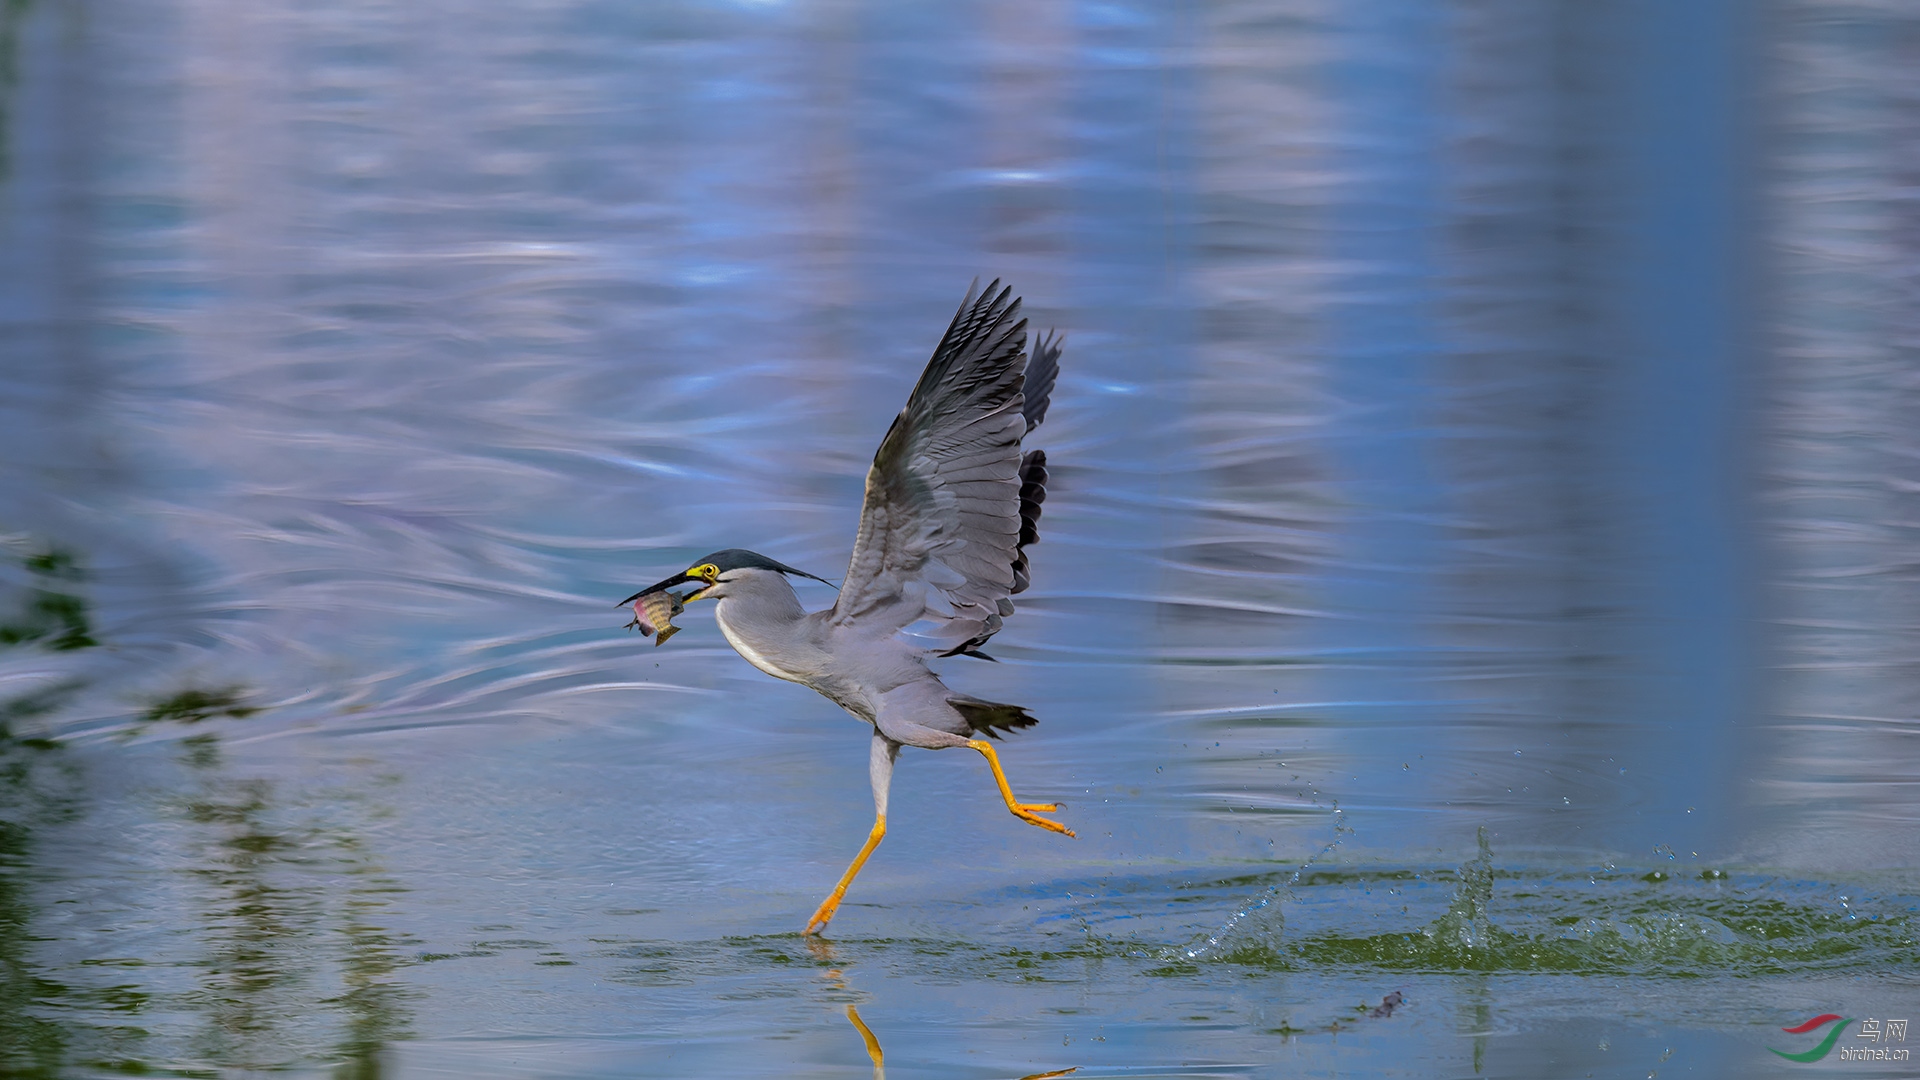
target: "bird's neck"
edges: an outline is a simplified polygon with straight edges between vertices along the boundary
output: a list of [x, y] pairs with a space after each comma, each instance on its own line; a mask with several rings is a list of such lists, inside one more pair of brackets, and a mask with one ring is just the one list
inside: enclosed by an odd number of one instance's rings
[[796, 656], [796, 648], [803, 646], [805, 611], [791, 587], [782, 577], [770, 582], [758, 583], [752, 592], [724, 596], [717, 601], [715, 611], [716, 623], [730, 644], [740, 655], [762, 671], [788, 681], [805, 682], [803, 675], [787, 668], [772, 658]]

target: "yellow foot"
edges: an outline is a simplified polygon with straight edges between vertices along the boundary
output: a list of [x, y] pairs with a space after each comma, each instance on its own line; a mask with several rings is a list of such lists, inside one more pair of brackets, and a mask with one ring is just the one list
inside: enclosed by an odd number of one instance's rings
[[1027, 823], [1072, 837], [1077, 834], [1063, 824], [1038, 816], [1040, 812], [1058, 811], [1058, 804], [1024, 804], [1015, 800], [993, 747], [987, 741], [975, 739], [968, 742], [969, 746], [982, 754], [988, 761], [998, 787], [1008, 808], [1014, 815]]
[[837, 902], [829, 902], [821, 905], [810, 919], [806, 927], [803, 931], [803, 936], [813, 936], [822, 933], [838, 906]]
[[1033, 809], [1044, 809], [1051, 810], [1052, 806], [1038, 807], [1031, 809], [1020, 805], [1014, 805], [1011, 809], [1016, 816], [1029, 824], [1063, 834], [1069, 837], [1076, 837], [1075, 833], [1062, 823], [1038, 816]]

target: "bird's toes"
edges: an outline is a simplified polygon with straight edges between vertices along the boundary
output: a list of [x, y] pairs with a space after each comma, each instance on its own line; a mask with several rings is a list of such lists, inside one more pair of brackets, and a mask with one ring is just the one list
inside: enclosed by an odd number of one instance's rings
[[1072, 837], [1076, 835], [1073, 831], [1063, 824], [1042, 817], [1028, 809], [1022, 807], [1015, 810], [1016, 815], [1027, 823]]

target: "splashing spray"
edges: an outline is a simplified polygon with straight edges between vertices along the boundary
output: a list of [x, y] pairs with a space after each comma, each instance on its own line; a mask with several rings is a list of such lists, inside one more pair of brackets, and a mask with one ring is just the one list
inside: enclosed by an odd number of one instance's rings
[[1293, 898], [1293, 888], [1310, 868], [1336, 850], [1352, 832], [1336, 799], [1332, 804], [1334, 836], [1324, 847], [1300, 864], [1286, 880], [1269, 887], [1241, 907], [1217, 929], [1203, 939], [1183, 947], [1174, 947], [1164, 950], [1160, 958], [1164, 960], [1193, 962], [1217, 955], [1225, 944], [1236, 944], [1250, 936], [1269, 942], [1276, 941], [1284, 929], [1284, 915], [1279, 906], [1280, 901]]

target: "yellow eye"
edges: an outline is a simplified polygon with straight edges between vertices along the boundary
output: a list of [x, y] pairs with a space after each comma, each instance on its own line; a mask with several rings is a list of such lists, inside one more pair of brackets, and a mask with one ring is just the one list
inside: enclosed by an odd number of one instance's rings
[[710, 583], [716, 582], [721, 570], [715, 564], [707, 563], [695, 567], [686, 572], [690, 576], [700, 578]]

